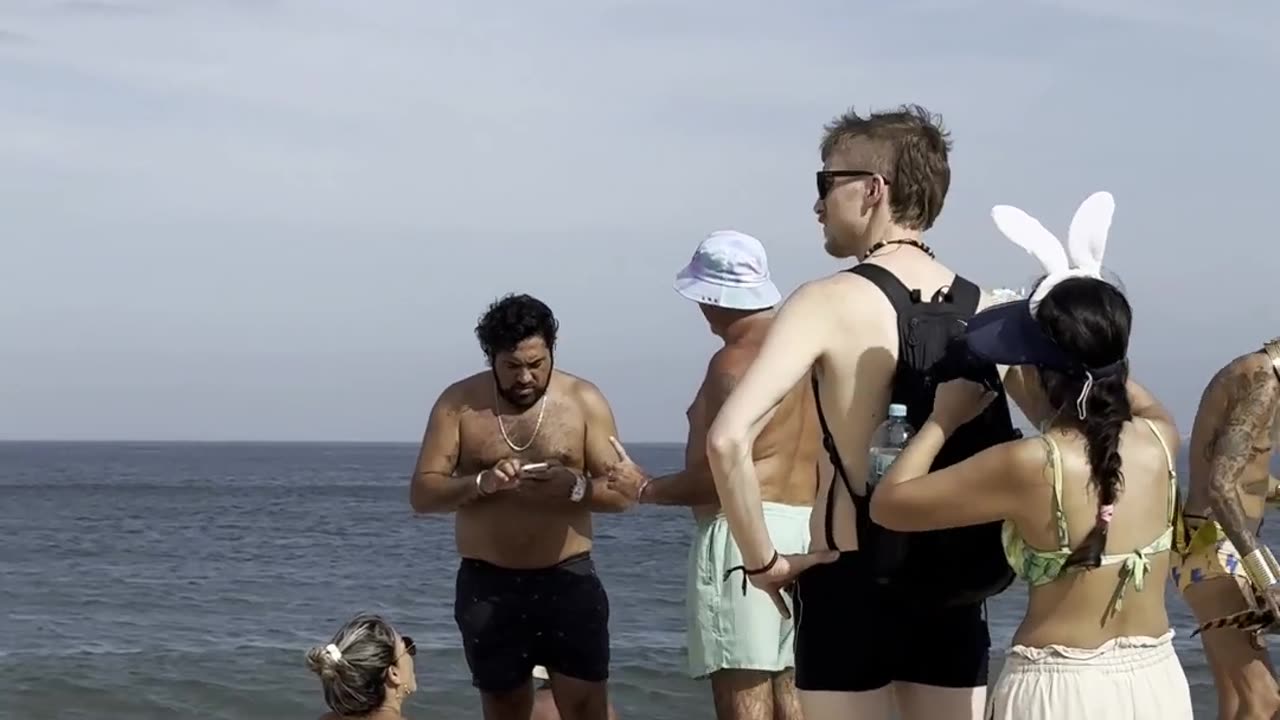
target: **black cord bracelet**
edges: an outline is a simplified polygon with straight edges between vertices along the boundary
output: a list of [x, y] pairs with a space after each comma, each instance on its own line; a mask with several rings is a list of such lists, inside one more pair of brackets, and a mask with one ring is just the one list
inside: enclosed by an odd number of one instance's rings
[[743, 572], [742, 587], [743, 596], [747, 594], [748, 576], [756, 575], [765, 573], [772, 569], [778, 560], [780, 556], [779, 552], [775, 549], [771, 558], [764, 566], [758, 569], [752, 570], [747, 569], [744, 565], [739, 565], [728, 569], [725, 573], [724, 579], [726, 583], [733, 573], [739, 571]]

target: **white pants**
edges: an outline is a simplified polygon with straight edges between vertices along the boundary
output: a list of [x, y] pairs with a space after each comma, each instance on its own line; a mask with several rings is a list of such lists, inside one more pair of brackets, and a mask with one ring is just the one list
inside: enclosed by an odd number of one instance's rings
[[1095, 649], [1080, 649], [1054, 645], [1042, 648], [1015, 646], [1010, 649], [999, 678], [989, 694], [988, 717], [997, 720], [1190, 720], [1193, 716], [1189, 685], [1172, 644], [1173, 634], [1172, 630], [1160, 637], [1123, 637], [1114, 639]]

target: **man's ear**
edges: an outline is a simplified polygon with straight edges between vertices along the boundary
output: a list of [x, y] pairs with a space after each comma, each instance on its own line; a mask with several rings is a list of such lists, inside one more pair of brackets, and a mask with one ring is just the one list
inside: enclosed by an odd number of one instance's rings
[[868, 204], [872, 204], [882, 199], [887, 201], [888, 189], [887, 183], [881, 175], [878, 174], [871, 177], [871, 182], [865, 183], [867, 189], [866, 193]]

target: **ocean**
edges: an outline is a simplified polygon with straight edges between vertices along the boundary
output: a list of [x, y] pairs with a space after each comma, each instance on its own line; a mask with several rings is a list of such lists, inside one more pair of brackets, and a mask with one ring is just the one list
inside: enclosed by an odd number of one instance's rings
[[[312, 645], [325, 643], [341, 623], [360, 610], [381, 613], [418, 643], [417, 671], [420, 690], [406, 705], [406, 714], [418, 720], [480, 718], [478, 695], [471, 687], [451, 609], [456, 565], [451, 516], [414, 516], [408, 505], [407, 481], [417, 447], [401, 444], [0, 443], [0, 720], [169, 720], [174, 717], [237, 720], [314, 719], [325, 711], [318, 680], [304, 668], [303, 653]], [[596, 516], [596, 563], [610, 596], [613, 655], [611, 697], [621, 719], [671, 720], [713, 717], [708, 685], [685, 678], [684, 599], [685, 558], [693, 526], [688, 510], [646, 506], [625, 514]], [[1169, 606], [1178, 632], [1177, 649], [1191, 682], [1198, 717], [1215, 714], [1212, 682], [1186, 606], [1169, 587]], [[1024, 611], [1025, 594], [1017, 585], [989, 603], [996, 664]], [[683, 458], [681, 445], [628, 445], [635, 460], [655, 474], [675, 469]]]

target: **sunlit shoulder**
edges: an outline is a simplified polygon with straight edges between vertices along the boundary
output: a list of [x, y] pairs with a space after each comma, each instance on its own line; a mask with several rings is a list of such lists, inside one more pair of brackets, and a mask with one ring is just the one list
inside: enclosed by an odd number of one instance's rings
[[888, 305], [881, 292], [873, 283], [862, 276], [847, 272], [839, 272], [803, 283], [785, 300], [778, 313], [778, 323], [802, 321], [811, 324], [836, 324], [845, 326], [862, 322], [873, 314], [866, 311], [875, 304]]

